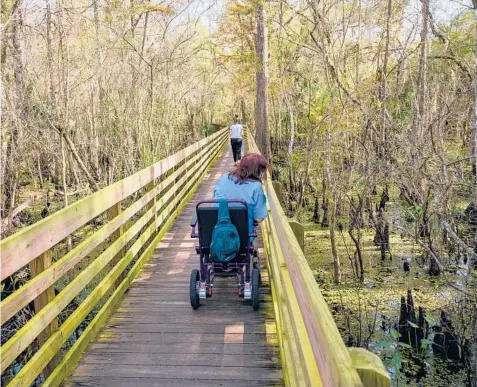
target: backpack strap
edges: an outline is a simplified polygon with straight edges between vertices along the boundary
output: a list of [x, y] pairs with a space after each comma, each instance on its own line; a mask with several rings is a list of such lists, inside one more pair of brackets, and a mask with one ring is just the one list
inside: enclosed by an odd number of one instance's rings
[[219, 205], [218, 218], [217, 223], [224, 221], [230, 222], [230, 217], [229, 210], [228, 206], [227, 199], [223, 198], [219, 200]]

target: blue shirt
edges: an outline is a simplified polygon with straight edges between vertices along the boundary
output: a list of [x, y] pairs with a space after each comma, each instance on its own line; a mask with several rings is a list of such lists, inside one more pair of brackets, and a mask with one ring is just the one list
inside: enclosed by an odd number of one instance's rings
[[221, 176], [218, 180], [215, 186], [213, 196], [217, 199], [223, 198], [230, 199], [237, 199], [244, 200], [248, 205], [249, 230], [251, 234], [254, 230], [253, 223], [253, 219], [263, 219], [267, 217], [266, 200], [261, 183], [258, 181], [247, 181], [241, 184], [237, 182], [235, 177], [230, 178], [228, 173]]

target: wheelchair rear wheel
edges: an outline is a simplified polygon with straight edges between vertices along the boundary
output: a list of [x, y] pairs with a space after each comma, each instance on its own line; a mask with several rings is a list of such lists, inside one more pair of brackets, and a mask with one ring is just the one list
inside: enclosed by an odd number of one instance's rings
[[254, 310], [258, 310], [260, 305], [260, 274], [259, 270], [256, 268], [252, 270], [252, 305]]
[[200, 306], [199, 292], [200, 276], [199, 272], [197, 269], [193, 269], [191, 273], [190, 280], [190, 300], [192, 308], [195, 310]]

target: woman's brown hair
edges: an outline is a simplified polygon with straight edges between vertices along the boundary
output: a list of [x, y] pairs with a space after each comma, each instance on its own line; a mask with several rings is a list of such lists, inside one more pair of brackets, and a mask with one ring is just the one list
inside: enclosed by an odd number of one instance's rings
[[242, 158], [239, 163], [238, 167], [234, 170], [229, 173], [229, 178], [236, 177], [237, 183], [242, 184], [248, 180], [257, 181], [261, 181], [262, 173], [265, 173], [268, 163], [266, 159], [262, 155], [253, 153], [249, 153]]

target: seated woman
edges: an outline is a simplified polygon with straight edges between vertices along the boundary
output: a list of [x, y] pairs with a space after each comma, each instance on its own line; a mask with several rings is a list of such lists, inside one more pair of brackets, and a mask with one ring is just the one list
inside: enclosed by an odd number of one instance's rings
[[268, 162], [263, 156], [259, 154], [249, 153], [242, 158], [236, 169], [220, 177], [216, 184], [214, 191], [214, 199], [226, 198], [227, 199], [239, 199], [243, 200], [248, 204], [249, 232], [252, 233], [254, 229], [253, 222], [254, 220], [259, 223], [267, 216], [266, 201], [261, 182], [265, 175]]

